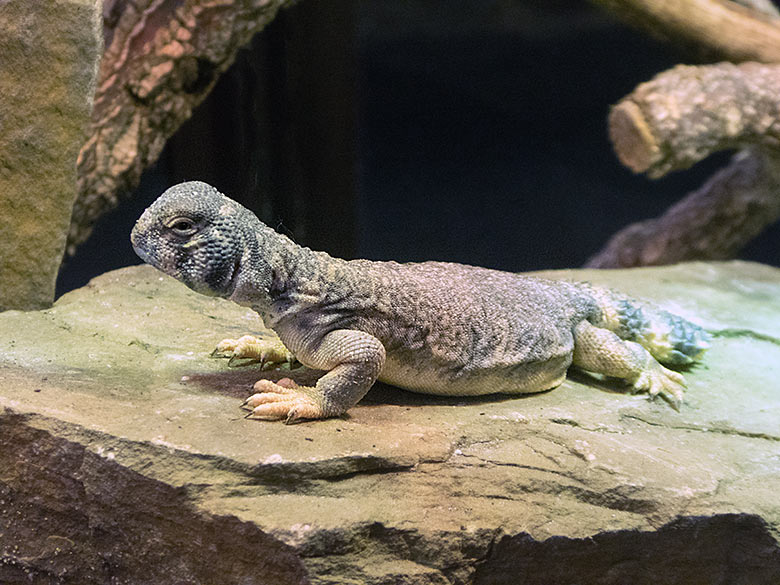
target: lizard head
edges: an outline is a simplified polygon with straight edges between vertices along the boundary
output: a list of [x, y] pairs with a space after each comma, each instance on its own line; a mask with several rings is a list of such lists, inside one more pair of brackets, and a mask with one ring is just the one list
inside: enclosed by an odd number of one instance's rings
[[179, 280], [197, 292], [211, 296], [229, 297], [236, 288], [245, 249], [246, 227], [257, 220], [251, 212], [222, 194], [213, 187], [205, 183], [193, 181], [179, 184], [165, 191], [141, 216], [132, 230], [131, 241], [135, 252], [147, 263]]

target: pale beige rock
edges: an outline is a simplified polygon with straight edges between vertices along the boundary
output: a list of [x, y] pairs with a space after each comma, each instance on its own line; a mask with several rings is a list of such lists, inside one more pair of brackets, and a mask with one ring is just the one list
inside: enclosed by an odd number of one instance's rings
[[0, 442], [0, 583], [48, 583], [43, 575], [61, 575], [60, 584], [145, 583], [488, 584], [734, 583], [776, 585], [780, 580], [780, 391], [780, 269], [731, 261], [615, 271], [558, 271], [551, 276], [584, 279], [654, 300], [716, 333], [705, 363], [687, 372], [688, 396], [679, 414], [664, 403], [624, 394], [622, 386], [576, 374], [556, 391], [519, 398], [447, 399], [377, 386], [346, 418], [294, 425], [245, 420], [238, 405], [261, 373], [254, 369], [234, 369], [208, 355], [218, 339], [265, 331], [254, 313], [222, 300], [203, 297], [146, 266], [111, 272], [60, 299], [50, 310], [0, 313]]
[[12, 0], [0, 2], [0, 309], [39, 309], [52, 304], [56, 278], [63, 255], [73, 205], [76, 195], [76, 158], [86, 136], [99, 61], [102, 50], [102, 3], [97, 0]]

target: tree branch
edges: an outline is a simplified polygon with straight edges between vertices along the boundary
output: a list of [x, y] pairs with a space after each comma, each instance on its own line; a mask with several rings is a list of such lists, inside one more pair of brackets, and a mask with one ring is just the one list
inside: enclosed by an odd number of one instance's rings
[[773, 62], [780, 62], [780, 27], [776, 9], [767, 0], [742, 0], [738, 2], [725, 0], [590, 0], [625, 20], [630, 24], [673, 44], [694, 46], [707, 49], [713, 60]]
[[780, 218], [780, 153], [757, 149], [738, 153], [727, 167], [717, 173], [700, 188], [687, 196], [668, 210], [661, 217], [633, 224], [615, 234], [601, 251], [589, 260], [586, 266], [594, 268], [611, 268], [669, 264], [689, 260], [713, 260], [733, 258], [744, 245]]
[[686, 168], [718, 150], [751, 146], [751, 151], [736, 155], [729, 166], [715, 175], [700, 188], [669, 209], [663, 216], [631, 225], [616, 233], [602, 251], [588, 261], [588, 266], [605, 268], [663, 264], [698, 259], [724, 259], [732, 257], [748, 242], [780, 217], [780, 118], [777, 114], [780, 102], [780, 65], [720, 63], [716, 65], [696, 67], [678, 66], [641, 85], [612, 109], [609, 118], [610, 137], [620, 160], [635, 171], [657, 178], [672, 170]]
[[698, 67], [678, 66], [637, 87], [632, 93], [613, 107], [609, 116], [609, 133], [620, 161], [636, 172], [646, 172], [651, 178], [659, 178], [671, 170], [687, 168], [716, 151], [756, 144], [780, 150], [780, 117], [778, 111], [780, 100], [780, 65], [742, 64], [719, 63], [715, 65]]
[[273, 19], [280, 7], [292, 4], [293, 0], [104, 0], [104, 35], [106, 47], [101, 65], [91, 122], [91, 134], [77, 158], [79, 196], [74, 207], [68, 242], [68, 252], [72, 255], [76, 246], [88, 238], [95, 220], [112, 208], [137, 185], [143, 170], [157, 159], [167, 140], [191, 114], [193, 109], [206, 97], [221, 73], [232, 64], [240, 48]]

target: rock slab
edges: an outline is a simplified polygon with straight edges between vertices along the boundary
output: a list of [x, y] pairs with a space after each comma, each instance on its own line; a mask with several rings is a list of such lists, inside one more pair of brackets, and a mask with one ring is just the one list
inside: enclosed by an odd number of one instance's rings
[[106, 274], [58, 300], [52, 308], [35, 312], [5, 311], [0, 320], [0, 583], [124, 584], [241, 583], [382, 584], [728, 584], [778, 585], [780, 570], [780, 269], [731, 261], [615, 271], [548, 272], [551, 277], [584, 279], [651, 300], [708, 328], [716, 337], [704, 363], [687, 372], [687, 399], [679, 414], [664, 403], [626, 394], [621, 386], [574, 371], [559, 389], [531, 396], [455, 399], [418, 395], [379, 385], [343, 419], [293, 425], [246, 420], [238, 406], [258, 377], [307, 377], [306, 371], [262, 372], [255, 367], [233, 368], [208, 354], [219, 339], [247, 333], [268, 334], [256, 314], [225, 301], [202, 297], [148, 267], [133, 267]]
[[76, 196], [76, 159], [86, 136], [102, 49], [102, 3], [97, 0], [0, 0], [0, 309], [38, 309], [50, 306], [54, 299], [55, 281], [63, 255], [73, 206]]

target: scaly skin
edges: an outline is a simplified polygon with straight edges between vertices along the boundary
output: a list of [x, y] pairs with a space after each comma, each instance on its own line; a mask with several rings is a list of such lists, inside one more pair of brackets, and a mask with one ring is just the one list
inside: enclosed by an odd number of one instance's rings
[[677, 365], [696, 360], [707, 347], [707, 335], [699, 327], [668, 313], [640, 305], [616, 293], [581, 283], [569, 283], [450, 263], [431, 262], [407, 264], [361, 260], [345, 261], [299, 246], [260, 222], [252, 213], [205, 183], [189, 182], [168, 189], [139, 219], [130, 238], [140, 258], [203, 294], [227, 298], [257, 311], [283, 343], [267, 340], [224, 341], [218, 350], [238, 358], [253, 358], [266, 362], [291, 361], [293, 356], [304, 365], [326, 372], [313, 387], [301, 387], [288, 380], [260, 380], [245, 405], [255, 418], [295, 420], [339, 416], [359, 401], [377, 379], [413, 391], [445, 395], [513, 394], [546, 391], [561, 384], [570, 365], [626, 380], [637, 390], [663, 396], [678, 408], [684, 387], [682, 376], [661, 366], [655, 358]]

